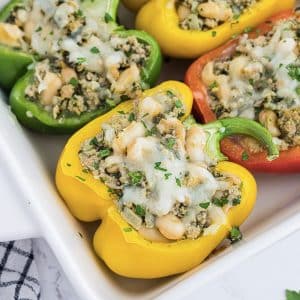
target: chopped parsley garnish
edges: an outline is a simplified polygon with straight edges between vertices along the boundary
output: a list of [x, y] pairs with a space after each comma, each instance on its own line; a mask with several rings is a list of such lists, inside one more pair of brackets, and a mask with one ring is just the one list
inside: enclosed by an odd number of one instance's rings
[[204, 209], [207, 209], [209, 207], [210, 203], [211, 202], [207, 202], [203, 203], [200, 203], [199, 206]]
[[249, 83], [252, 87], [254, 85], [254, 81], [251, 77], [249, 80]]
[[213, 197], [212, 202], [215, 206], [222, 207], [227, 204], [228, 204], [229, 200], [227, 198], [223, 197], [219, 198], [214, 198]]
[[130, 181], [131, 184], [134, 185], [139, 185], [141, 182], [144, 176], [144, 174], [140, 171], [131, 171], [133, 172], [129, 172], [128, 174]]
[[212, 31], [211, 33], [212, 37], [214, 37], [218, 34], [217, 33], [216, 31]]
[[135, 120], [135, 114], [132, 112], [131, 112], [128, 117], [128, 121], [131, 122]]
[[245, 150], [242, 154], [242, 160], [245, 161], [249, 159], [249, 156], [247, 152]]
[[106, 11], [104, 18], [105, 22], [108, 23], [112, 21], [113, 21], [113, 20], [112, 16], [108, 13]]
[[235, 198], [232, 200], [232, 205], [235, 206], [239, 205], [241, 202], [241, 198], [239, 197]]
[[209, 85], [209, 89], [212, 90], [218, 87], [218, 83], [215, 81]]
[[286, 300], [300, 300], [300, 291], [298, 292], [291, 290], [286, 290], [286, 292], [285, 290]]
[[111, 150], [108, 148], [104, 149], [102, 149], [100, 150], [98, 155], [100, 158], [104, 158], [109, 156], [111, 154]]
[[175, 179], [177, 186], [181, 187], [181, 182], [179, 178], [177, 178]]
[[91, 53], [95, 54], [99, 54], [100, 52], [100, 50], [96, 47], [95, 46], [91, 48], [90, 51]]
[[155, 169], [161, 171], [165, 172], [168, 170], [166, 169], [161, 167], [161, 162], [155, 162], [154, 167]]
[[66, 164], [68, 167], [73, 166], [69, 163], [66, 163]]
[[78, 80], [77, 79], [73, 77], [73, 78], [70, 79], [69, 84], [70, 84], [75, 87], [79, 86], [78, 85]]
[[123, 111], [118, 111], [119, 114], [125, 115], [125, 112]]
[[135, 209], [135, 213], [140, 216], [142, 217], [145, 216], [145, 209], [140, 205], [136, 205]]
[[295, 65], [291, 64], [290, 64], [286, 67], [288, 71], [288, 75], [294, 80], [300, 81], [300, 66]]
[[167, 181], [171, 175], [172, 177], [172, 173], [165, 173], [164, 176]]
[[36, 32], [40, 32], [42, 29], [42, 27], [40, 26], [34, 31]]
[[167, 90], [166, 93], [169, 97], [171, 97], [175, 96], [173, 92], [171, 90]]
[[77, 62], [78, 64], [82, 64], [86, 62], [86, 58], [82, 57], [78, 57], [77, 60]]
[[96, 137], [94, 137], [90, 140], [89, 144], [97, 147], [99, 146], [99, 143]]
[[86, 182], [86, 179], [80, 176], [75, 176], [75, 177], [84, 182], [85, 180]]
[[174, 149], [173, 148], [176, 143], [176, 139], [174, 138], [167, 138], [166, 141], [165, 146], [170, 150]]
[[182, 102], [178, 99], [175, 101], [175, 107], [178, 108], [182, 108], [183, 106]]
[[233, 226], [229, 234], [229, 237], [228, 237], [231, 242], [231, 243], [235, 243], [241, 240], [243, 236], [242, 235], [241, 231], [240, 231], [239, 227]]
[[131, 227], [130, 227], [123, 228], [123, 231], [126, 232], [131, 232], [132, 230], [132, 228]]
[[82, 10], [78, 9], [75, 13], [75, 17], [83, 17], [83, 13]]
[[82, 172], [85, 173], [89, 173], [88, 169], [82, 169]]
[[127, 95], [122, 95], [120, 96], [121, 100], [121, 101], [125, 101], [130, 99], [131, 98]]
[[244, 29], [244, 33], [248, 33], [252, 31], [254, 29], [251, 27], [247, 27]]

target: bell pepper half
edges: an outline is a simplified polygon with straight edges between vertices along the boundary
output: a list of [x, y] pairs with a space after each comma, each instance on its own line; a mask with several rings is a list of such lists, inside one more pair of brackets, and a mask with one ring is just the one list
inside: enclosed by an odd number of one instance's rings
[[[200, 264], [227, 235], [233, 226], [240, 226], [249, 215], [255, 203], [256, 195], [256, 183], [251, 174], [244, 168], [234, 163], [223, 161], [227, 158], [221, 154], [219, 147], [219, 141], [225, 136], [237, 133], [248, 134], [260, 140], [268, 149], [270, 158], [275, 158], [278, 150], [272, 142], [271, 135], [261, 126], [253, 121], [244, 119], [224, 119], [203, 126], [208, 137], [205, 150], [208, 155], [217, 162], [217, 171], [232, 174], [241, 179], [242, 183], [242, 193], [240, 205], [233, 207], [226, 212], [227, 220], [216, 232], [201, 237], [195, 240], [182, 240], [170, 243], [151, 242], [145, 239], [124, 220], [119, 213], [113, 201], [114, 197], [108, 190], [104, 183], [96, 179], [89, 173], [83, 172], [78, 153], [81, 145], [86, 139], [94, 137], [99, 131], [101, 124], [111, 119], [118, 111], [129, 112], [133, 106], [133, 101], [128, 101], [121, 104], [106, 114], [94, 120], [73, 135], [66, 144], [58, 163], [56, 173], [56, 185], [59, 192], [74, 216], [83, 221], [94, 221], [101, 218], [102, 222], [94, 237], [94, 247], [97, 253], [112, 271], [123, 276], [137, 278], [156, 278], [184, 272]], [[185, 106], [186, 112], [182, 120], [187, 119], [184, 126], [189, 126], [191, 119], [187, 118], [192, 108], [192, 94], [190, 90], [185, 84], [174, 81], [168, 81], [154, 88], [144, 92], [143, 97], [154, 95], [159, 92], [171, 90], [176, 94]]]
[[[179, 27], [179, 18], [176, 9], [175, 1], [165, 0], [151, 0], [142, 6], [137, 15], [136, 22], [136, 27], [150, 33], [159, 43], [164, 54], [174, 57], [183, 58], [196, 58], [200, 55], [221, 45], [233, 37], [232, 36], [238, 34], [251, 27], [256, 26], [275, 14], [281, 11], [293, 8], [295, 4], [295, 0], [276, 1], [278, 0], [260, 0], [250, 8], [243, 13], [238, 19], [226, 22], [219, 26], [211, 30], [206, 31], [184, 30]], [[135, 8], [142, 2], [137, 0], [130, 2], [130, 6]]]
[[[280, 152], [279, 158], [273, 161], [269, 161], [266, 156], [266, 152], [262, 152], [254, 154], [247, 154], [247, 160], [244, 156], [245, 150], [234, 138], [227, 138], [222, 141], [221, 146], [222, 151], [230, 160], [242, 165], [253, 171], [266, 172], [300, 172], [300, 146], [287, 149], [289, 150]], [[209, 106], [208, 95], [208, 91], [206, 86], [201, 80], [201, 74], [205, 65], [210, 61], [220, 58], [225, 58], [229, 57], [234, 53], [238, 43], [239, 38], [236, 38], [222, 46], [202, 56], [191, 65], [188, 70], [185, 77], [185, 81], [192, 91], [194, 98], [194, 104], [193, 109], [195, 114], [202, 122], [207, 123], [216, 120], [216, 116]], [[275, 23], [279, 20], [289, 19], [293, 14], [293, 10], [289, 10], [281, 13], [273, 17], [268, 21], [257, 27], [258, 28], [248, 35], [254, 38], [271, 30], [274, 23]]]
[[[12, 110], [23, 125], [36, 131], [47, 133], [68, 133], [73, 132], [97, 116], [102, 114], [112, 108], [109, 104], [97, 110], [81, 114], [79, 117], [75, 116], [66, 117], [62, 120], [55, 119], [39, 105], [26, 99], [25, 90], [28, 85], [32, 80], [34, 74], [33, 70], [28, 70], [26, 74], [19, 79], [14, 86], [10, 94], [10, 103]], [[122, 27], [116, 24], [116, 18], [119, 1], [115, 0], [106, 1], [102, 0], [81, 1], [81, 8], [83, 12], [96, 15], [100, 18], [105, 18], [109, 15], [110, 22], [115, 24], [115, 31], [121, 37], [135, 36], [141, 42], [150, 46], [150, 54], [145, 65], [141, 71], [141, 85], [146, 88], [154, 84], [159, 75], [162, 61], [161, 53], [158, 45], [154, 39], [146, 33], [138, 30], [126, 30]], [[0, 59], [0, 86], [2, 82], [5, 88], [9, 88], [13, 83], [26, 68], [27, 65], [34, 60], [32, 55], [24, 53], [17, 49], [4, 45], [0, 47], [0, 57], [8, 57], [13, 59]], [[13, 8], [21, 3], [21, 1], [12, 1], [5, 7], [0, 15], [5, 20]], [[6, 74], [12, 74], [15, 69], [14, 77], [9, 75], [6, 79]], [[1, 42], [1, 33], [0, 35], [0, 44]], [[24, 58], [30, 58], [25, 61]]]

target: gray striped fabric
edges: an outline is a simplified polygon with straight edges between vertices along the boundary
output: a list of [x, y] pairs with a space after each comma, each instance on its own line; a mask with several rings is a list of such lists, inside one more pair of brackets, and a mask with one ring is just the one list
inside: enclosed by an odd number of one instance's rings
[[36, 300], [40, 299], [40, 286], [38, 278], [37, 269], [34, 260], [33, 249], [31, 240], [20, 240], [22, 241], [0, 242], [0, 300]]

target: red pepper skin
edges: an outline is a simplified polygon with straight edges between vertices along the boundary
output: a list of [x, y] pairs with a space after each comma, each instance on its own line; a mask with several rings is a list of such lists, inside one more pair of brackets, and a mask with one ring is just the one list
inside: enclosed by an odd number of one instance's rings
[[[231, 138], [225, 138], [221, 144], [221, 150], [230, 160], [243, 166], [252, 171], [265, 172], [272, 172], [270, 173], [281, 172], [288, 173], [300, 171], [300, 146], [294, 147], [280, 152], [280, 156], [275, 160], [269, 162], [266, 158], [266, 152], [251, 154], [250, 153], [248, 158], [243, 160], [243, 154], [245, 150], [238, 142]], [[193, 93], [194, 100], [193, 111], [196, 118], [200, 121], [207, 123], [216, 120], [216, 116], [209, 105], [207, 88], [201, 80], [202, 71], [205, 65], [210, 61], [220, 58], [224, 59], [231, 56], [234, 53], [239, 41], [238, 37], [213, 50], [202, 56], [193, 63], [186, 72], [185, 79], [186, 84], [190, 87]], [[273, 24], [280, 20], [284, 20], [289, 18], [295, 13], [291, 10], [287, 10], [271, 18], [259, 26], [248, 35], [253, 38], [272, 30]]]

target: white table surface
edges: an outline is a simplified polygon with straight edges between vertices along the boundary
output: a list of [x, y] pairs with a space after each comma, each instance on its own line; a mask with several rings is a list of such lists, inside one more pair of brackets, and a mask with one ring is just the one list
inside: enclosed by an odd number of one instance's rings
[[[300, 238], [300, 231], [290, 236], [239, 265], [228, 272], [221, 275], [215, 280], [200, 289], [191, 295], [189, 299], [200, 299], [244, 300], [285, 300], [284, 293], [285, 289], [289, 289], [300, 290], [300, 262], [299, 258]], [[80, 300], [74, 293], [72, 288], [48, 245], [41, 239], [34, 239], [34, 245], [35, 259], [40, 277], [42, 292], [42, 300]], [[0, 218], [9, 220], [12, 216], [19, 221], [19, 229], [23, 226], [28, 226], [28, 232], [35, 230], [30, 228], [30, 224], [26, 225], [26, 218], [21, 209], [17, 214], [11, 207], [14, 201], [22, 202], [10, 185], [9, 179], [2, 173], [0, 168], [0, 188], [1, 192], [0, 203]]]

